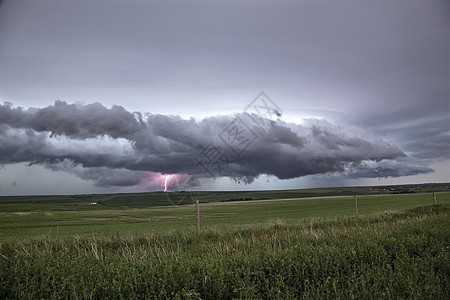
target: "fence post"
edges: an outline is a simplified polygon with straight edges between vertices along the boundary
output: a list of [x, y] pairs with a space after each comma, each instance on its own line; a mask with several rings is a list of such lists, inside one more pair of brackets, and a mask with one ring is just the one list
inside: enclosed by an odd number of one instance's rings
[[354, 195], [354, 199], [355, 211], [355, 215], [358, 216], [358, 212], [357, 201], [357, 197], [358, 196]]
[[436, 192], [433, 192], [433, 197], [435, 206], [437, 203]]
[[199, 200], [196, 200], [196, 227], [198, 232], [200, 233], [200, 222], [199, 207]]

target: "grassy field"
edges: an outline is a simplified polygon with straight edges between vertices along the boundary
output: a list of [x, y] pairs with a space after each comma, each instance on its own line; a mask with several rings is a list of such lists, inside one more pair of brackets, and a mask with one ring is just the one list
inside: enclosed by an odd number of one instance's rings
[[192, 194], [202, 202], [223, 202], [243, 200], [254, 200], [271, 199], [294, 198], [316, 197], [329, 196], [346, 196], [359, 195], [419, 193], [442, 192], [446, 192], [450, 191], [450, 183], [434, 184], [405, 185], [395, 186], [359, 187], [331, 188], [299, 189], [295, 190], [272, 190], [250, 191], [198, 191], [193, 193], [187, 192], [172, 192], [168, 193], [160, 192], [136, 193], [124, 194], [93, 194], [71, 195], [33, 196], [0, 196], [0, 205], [5, 204], [22, 204], [21, 209], [33, 209], [47, 206], [53, 209], [59, 209], [63, 210], [72, 209], [84, 209], [92, 202], [98, 202], [102, 205], [92, 208], [102, 209], [102, 206], [119, 209], [128, 208], [136, 208], [175, 205], [192, 204]]
[[0, 242], [0, 299], [152, 299], [339, 299], [448, 299], [450, 294], [449, 217], [449, 204], [416, 208], [402, 212], [394, 212], [355, 217], [342, 217], [278, 220], [266, 221], [259, 224], [243, 225], [226, 228], [208, 227], [200, 234], [188, 231], [146, 232], [128, 234], [112, 233], [101, 235], [50, 236], [31, 239], [8, 239]]
[[[38, 203], [30, 203], [22, 201], [15, 203], [0, 203], [0, 239], [15, 237], [24, 237], [102, 233], [156, 231], [177, 229], [191, 231], [195, 230], [195, 209], [194, 204], [161, 206], [161, 205], [143, 207], [139, 204], [134, 206], [129, 203], [125, 206], [116, 204], [119, 200], [115, 199], [113, 204], [105, 205], [100, 204], [94, 205], [87, 204], [82, 201], [78, 203], [61, 204], [57, 196], [54, 204], [48, 200]], [[201, 203], [201, 227], [224, 227], [236, 225], [259, 223], [274, 219], [298, 219], [320, 217], [352, 216], [354, 212], [354, 205], [353, 196], [333, 196], [260, 200], [244, 201], [214, 201]], [[415, 193], [413, 194], [382, 194], [362, 195], [358, 196], [358, 208], [360, 216], [384, 211], [401, 210], [434, 203], [432, 193]], [[436, 195], [440, 204], [450, 203], [450, 192], [440, 192]], [[276, 198], [284, 197], [291, 194], [284, 192]], [[167, 195], [162, 194], [163, 200], [168, 205]]]
[[[200, 199], [202, 232], [198, 234], [195, 228], [195, 208], [189, 195], [185, 193], [162, 193], [98, 195], [20, 197], [0, 197], [0, 299], [124, 299], [237, 299], [357, 299], [450, 299], [450, 221], [449, 217], [450, 195], [448, 184], [438, 186], [328, 189], [248, 192], [202, 192], [194, 195]], [[359, 217], [354, 216], [353, 195], [358, 195]], [[438, 205], [433, 205], [433, 190], [437, 190]], [[176, 201], [185, 205], [167, 205]], [[91, 205], [94, 200], [100, 204]]]

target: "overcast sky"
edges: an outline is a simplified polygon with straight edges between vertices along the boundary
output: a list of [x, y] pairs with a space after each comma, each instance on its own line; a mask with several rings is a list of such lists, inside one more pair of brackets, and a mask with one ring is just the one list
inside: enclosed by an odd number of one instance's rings
[[449, 67], [450, 1], [39, 1], [0, 1], [0, 195], [131, 192], [136, 191], [174, 190], [192, 187], [206, 189], [267, 189], [376, 184], [397, 184], [450, 181], [450, 124]]

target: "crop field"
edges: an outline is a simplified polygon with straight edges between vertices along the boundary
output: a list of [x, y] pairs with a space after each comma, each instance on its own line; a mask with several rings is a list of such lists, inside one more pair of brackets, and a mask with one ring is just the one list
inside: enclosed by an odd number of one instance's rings
[[[20, 197], [0, 197], [0, 299], [71, 299], [82, 298], [141, 299], [145, 298], [170, 299], [353, 299], [358, 298], [409, 299], [450, 299], [450, 220], [448, 215], [450, 207], [450, 193], [447, 185], [397, 190], [362, 188], [245, 192], [153, 193], [133, 194]], [[195, 229], [195, 207], [192, 203], [193, 196], [200, 200], [201, 234]], [[355, 216], [353, 195], [357, 195], [359, 216]], [[433, 190], [437, 196], [438, 205], [433, 205]]]

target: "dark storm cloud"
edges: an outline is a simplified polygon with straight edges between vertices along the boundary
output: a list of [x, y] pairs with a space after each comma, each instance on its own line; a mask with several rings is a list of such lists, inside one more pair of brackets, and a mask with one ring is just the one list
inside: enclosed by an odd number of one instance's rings
[[434, 103], [426, 104], [429, 102], [422, 97], [422, 103], [396, 108], [394, 104], [385, 106], [380, 113], [369, 116], [354, 118], [354, 123], [370, 128], [371, 132], [375, 133], [381, 136], [388, 136], [392, 139], [409, 155], [416, 158], [421, 159], [437, 160], [450, 159], [450, 150], [448, 146], [450, 139], [450, 118], [449, 120], [450, 108], [449, 95], [442, 95], [440, 104]]
[[[190, 115], [240, 110], [259, 90], [266, 90], [279, 99], [282, 110], [293, 114], [322, 117], [332, 122], [310, 121], [300, 126], [279, 122], [261, 132], [257, 131], [258, 137], [239, 158], [231, 161], [224, 174], [251, 180], [260, 174], [273, 174], [283, 179], [312, 174], [336, 174], [354, 177], [398, 176], [430, 172], [421, 163], [434, 163], [450, 159], [449, 86], [449, 1], [261, 1], [257, 3], [242, 1], [134, 1], [130, 4], [123, 1], [3, 1], [0, 10], [1, 67], [0, 98], [28, 106], [42, 106], [50, 99], [99, 101], [108, 106], [114, 103], [125, 105], [128, 109]], [[214, 117], [196, 121], [173, 116], [133, 114], [120, 107], [106, 108], [99, 104], [79, 105], [58, 102], [44, 109], [21, 109], [5, 106], [0, 107], [1, 138], [0, 153], [2, 162], [27, 161], [53, 166], [67, 160], [76, 165], [64, 165], [65, 171], [76, 170], [79, 177], [96, 178], [80, 171], [99, 172], [98, 181], [108, 184], [102, 172], [121, 170], [129, 172], [175, 172], [202, 173], [194, 159], [211, 140], [226, 149], [218, 135], [234, 117]], [[333, 125], [339, 120], [367, 130], [352, 134]], [[402, 151], [376, 136], [394, 142]], [[404, 151], [412, 160], [400, 160]], [[448, 175], [441, 173], [439, 181], [448, 180]], [[420, 180], [429, 181], [428, 175]]]
[[11, 104], [7, 103], [0, 107], [0, 124], [6, 124], [12, 127], [33, 129], [38, 132], [48, 131], [53, 135], [64, 135], [73, 138], [84, 139], [101, 135], [107, 135], [114, 138], [132, 136], [142, 125], [142, 118], [138, 113], [134, 114], [130, 113], [120, 106], [114, 106], [109, 110], [99, 103], [95, 103], [86, 105], [68, 104], [62, 101], [56, 101], [54, 105], [41, 109], [34, 109], [24, 110], [21, 108], [12, 108]]
[[[82, 166], [81, 164], [77, 164], [70, 160], [66, 160], [53, 164], [46, 164], [46, 167], [54, 171], [61, 171], [73, 174], [83, 179], [94, 181], [97, 186], [107, 187], [110, 186], [133, 186], [141, 184], [145, 181], [146, 183], [151, 182], [152, 177], [157, 177], [157, 175], [150, 172], [140, 171], [133, 171], [121, 168], [115, 169], [107, 167], [91, 167], [87, 168]], [[158, 184], [154, 184], [156, 187]]]
[[[382, 160], [376, 163], [372, 161], [364, 161], [357, 163], [352, 163], [348, 164], [345, 168], [344, 174], [349, 178], [386, 178], [395, 177], [406, 176], [414, 174], [424, 174], [433, 172], [433, 169], [425, 166], [419, 165], [412, 160], [407, 158], [404, 158], [399, 161], [391, 160]], [[342, 176], [342, 174], [334, 174], [338, 176]]]
[[[365, 177], [398, 176], [427, 173], [432, 169], [402, 163], [398, 160], [406, 155], [395, 145], [382, 140], [359, 128], [347, 129], [336, 126], [325, 120], [309, 119], [302, 125], [277, 121], [266, 122], [266, 127], [257, 126], [249, 116], [243, 113], [230, 116], [218, 116], [206, 118], [200, 121], [173, 116], [131, 113], [118, 106], [107, 108], [100, 104], [68, 104], [58, 100], [54, 105], [43, 108], [15, 108], [9, 103], [0, 106], [0, 163], [5, 164], [23, 162], [43, 164], [54, 170], [63, 170], [88, 180], [94, 180], [98, 185], [105, 186], [111, 185], [120, 186], [136, 185], [145, 180], [150, 181], [156, 176], [179, 173], [203, 177], [208, 175], [199, 165], [198, 160], [208, 144], [213, 143], [227, 155], [227, 166], [220, 173], [212, 176], [226, 176], [249, 183], [262, 174], [273, 175], [281, 179], [288, 179], [314, 174], [340, 173], [344, 175]], [[252, 133], [253, 141], [237, 155], [230, 150], [230, 133], [224, 130], [237, 119]], [[446, 148], [439, 144], [436, 148]]]

